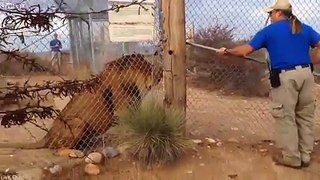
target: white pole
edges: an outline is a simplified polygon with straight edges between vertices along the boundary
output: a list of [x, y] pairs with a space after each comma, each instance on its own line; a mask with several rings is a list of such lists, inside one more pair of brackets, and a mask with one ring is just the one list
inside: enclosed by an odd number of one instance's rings
[[[93, 32], [92, 18], [90, 13], [89, 14], [89, 22], [90, 38], [91, 51], [92, 61], [92, 65], [91, 69], [92, 68], [94, 73], [96, 73], [96, 65], [95, 58], [94, 43], [93, 45], [94, 41], [93, 36], [94, 35]], [[88, 8], [88, 12], [90, 12], [90, 10], [89, 5]]]

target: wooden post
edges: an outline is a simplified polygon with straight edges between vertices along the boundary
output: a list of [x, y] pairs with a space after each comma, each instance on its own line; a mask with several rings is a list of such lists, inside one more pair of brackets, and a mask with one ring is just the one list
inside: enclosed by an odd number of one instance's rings
[[164, 60], [164, 86], [165, 92], [164, 103], [167, 108], [172, 108], [180, 110], [185, 114], [186, 110], [186, 41], [185, 18], [185, 0], [162, 0], [162, 10], [164, 19], [163, 23], [164, 29], [164, 37], [166, 40], [163, 56]]

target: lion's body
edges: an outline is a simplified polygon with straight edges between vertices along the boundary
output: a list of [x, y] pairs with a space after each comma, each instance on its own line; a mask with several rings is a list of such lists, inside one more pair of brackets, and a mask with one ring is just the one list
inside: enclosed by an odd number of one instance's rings
[[159, 83], [159, 82], [162, 77], [161, 71], [154, 72], [152, 64], [146, 61], [142, 55], [130, 55], [129, 56], [125, 56], [111, 63], [107, 64], [105, 70], [98, 75], [99, 83], [93, 92], [85, 92], [74, 96], [62, 111], [61, 114], [61, 118], [55, 120], [51, 128], [44, 138], [39, 143], [20, 145], [15, 145], [15, 147], [20, 146], [20, 148], [43, 148], [43, 147], [55, 149], [60, 148], [71, 148], [83, 150], [95, 145], [97, 138], [106, 132], [113, 124], [116, 120], [116, 113], [124, 109], [129, 105], [135, 104], [140, 102], [142, 97], [149, 91], [151, 87]]

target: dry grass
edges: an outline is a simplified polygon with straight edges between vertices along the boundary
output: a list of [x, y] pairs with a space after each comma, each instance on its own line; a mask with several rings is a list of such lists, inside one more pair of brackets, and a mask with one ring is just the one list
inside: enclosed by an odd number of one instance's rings
[[181, 114], [173, 110], [169, 110], [166, 114], [164, 108], [156, 103], [155, 101], [149, 99], [142, 102], [141, 106], [136, 109], [131, 109], [120, 114], [119, 126], [117, 128], [121, 134], [124, 143], [129, 144], [129, 153], [134, 158], [146, 165], [166, 164], [178, 160], [190, 145], [188, 139], [183, 135], [185, 119]]
[[[21, 60], [13, 58], [9, 60], [7, 60], [7, 56], [5, 55], [1, 55], [0, 58], [0, 71], [1, 75], [6, 76], [16, 76], [35, 75], [44, 75], [49, 73], [47, 72], [29, 72], [31, 71], [27, 68], [29, 67], [23, 68], [23, 63]], [[39, 64], [43, 67], [47, 68], [51, 68], [51, 66], [49, 60], [46, 59], [37, 55], [34, 53], [18, 53], [21, 54], [21, 55], [26, 57], [29, 59], [34, 59], [36, 64], [37, 63]]]
[[77, 68], [71, 71], [68, 71], [67, 74], [68, 78], [82, 80], [89, 79], [93, 73], [91, 69], [89, 67], [85, 65], [82, 65]]

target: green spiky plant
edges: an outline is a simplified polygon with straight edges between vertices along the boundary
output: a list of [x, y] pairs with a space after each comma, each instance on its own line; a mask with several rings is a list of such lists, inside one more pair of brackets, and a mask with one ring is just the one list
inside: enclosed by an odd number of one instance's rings
[[124, 141], [128, 146], [128, 152], [134, 158], [146, 165], [149, 166], [166, 164], [177, 160], [182, 157], [191, 144], [189, 140], [184, 135], [184, 129], [185, 119], [179, 111], [171, 110], [166, 110], [154, 100], [149, 99], [143, 101], [138, 107], [130, 109], [119, 114], [119, 128]]

